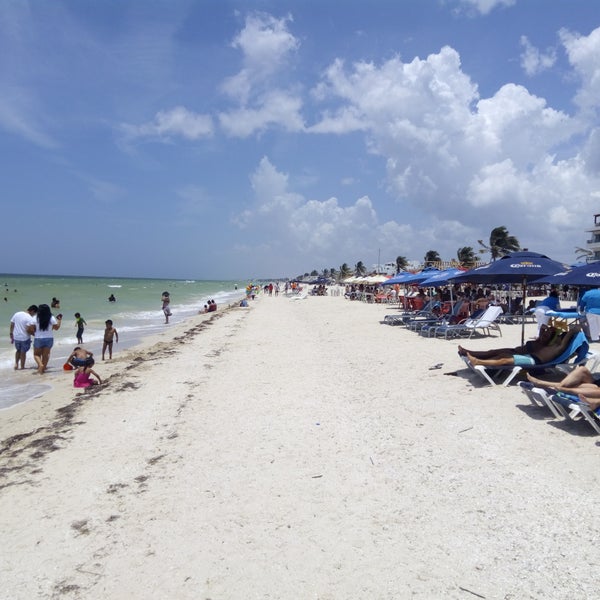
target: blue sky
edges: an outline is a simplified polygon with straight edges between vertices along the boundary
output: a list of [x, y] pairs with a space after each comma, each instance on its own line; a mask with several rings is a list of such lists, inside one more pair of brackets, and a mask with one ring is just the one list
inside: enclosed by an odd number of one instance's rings
[[211, 279], [286, 276], [363, 261], [368, 266], [401, 256], [419, 261], [431, 249], [450, 261], [461, 246], [473, 246], [501, 224], [526, 247], [566, 262], [575, 262], [575, 247], [584, 246], [595, 213], [600, 213], [600, 15], [596, 0], [151, 0], [8, 0], [0, 4], [0, 179], [5, 227], [0, 242], [0, 272]]

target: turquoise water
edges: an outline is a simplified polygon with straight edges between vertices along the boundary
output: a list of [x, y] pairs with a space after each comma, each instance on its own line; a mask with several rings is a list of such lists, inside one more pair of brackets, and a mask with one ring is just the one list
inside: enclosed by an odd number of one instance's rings
[[[63, 317], [61, 329], [55, 333], [55, 343], [51, 353], [50, 372], [59, 369], [76, 344], [75, 312], [79, 312], [87, 323], [83, 336], [84, 346], [100, 358], [105, 321], [111, 318], [119, 334], [119, 343], [113, 346], [113, 355], [138, 342], [145, 336], [161, 331], [166, 327], [161, 307], [161, 297], [163, 290], [171, 294], [171, 323], [178, 323], [195, 314], [212, 298], [221, 307], [240, 299], [248, 281], [208, 281], [51, 276], [0, 274], [0, 317], [4, 330], [0, 338], [0, 409], [28, 400], [39, 395], [49, 388], [43, 377], [32, 376], [34, 365], [32, 350], [28, 353], [25, 371], [14, 372], [14, 350], [9, 338], [10, 319], [15, 312], [26, 309], [31, 304], [50, 304], [53, 297], [60, 299], [60, 309], [51, 309], [54, 315], [61, 313]], [[116, 302], [108, 302], [108, 296], [115, 295]]]

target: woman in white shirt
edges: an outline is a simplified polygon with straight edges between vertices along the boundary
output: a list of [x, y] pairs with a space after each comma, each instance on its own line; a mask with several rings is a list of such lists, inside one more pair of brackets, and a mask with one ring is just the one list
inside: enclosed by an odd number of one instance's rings
[[50, 307], [46, 304], [39, 305], [35, 325], [30, 325], [30, 333], [34, 334], [34, 358], [38, 366], [37, 373], [42, 375], [45, 371], [49, 361], [51, 349], [54, 341], [54, 332], [60, 328], [62, 317], [61, 313], [55, 317], [51, 314]]

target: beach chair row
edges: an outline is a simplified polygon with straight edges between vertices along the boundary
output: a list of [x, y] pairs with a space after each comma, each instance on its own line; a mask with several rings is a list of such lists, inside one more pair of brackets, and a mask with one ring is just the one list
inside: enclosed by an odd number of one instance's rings
[[441, 317], [433, 311], [431, 307], [426, 307], [423, 311], [401, 313], [396, 315], [385, 315], [383, 323], [393, 325], [401, 325], [424, 336], [448, 339], [463, 337], [469, 338], [478, 333], [489, 336], [495, 331], [501, 338], [502, 334], [498, 321], [503, 309], [498, 306], [490, 306], [481, 314], [475, 317], [470, 317], [454, 324], [453, 320], [460, 311], [461, 303], [460, 301], [455, 304], [452, 312]]

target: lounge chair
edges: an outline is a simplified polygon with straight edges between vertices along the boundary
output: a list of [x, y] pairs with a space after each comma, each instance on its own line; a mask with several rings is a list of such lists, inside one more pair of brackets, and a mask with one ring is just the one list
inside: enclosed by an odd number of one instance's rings
[[408, 328], [414, 331], [420, 331], [421, 335], [429, 335], [430, 330], [443, 326], [450, 325], [453, 319], [456, 319], [460, 313], [464, 304], [464, 300], [458, 300], [454, 305], [451, 311], [441, 316], [432, 315], [431, 317], [415, 318], [407, 323]]
[[[474, 372], [481, 376], [484, 380], [492, 385], [499, 385], [508, 386], [518, 374], [525, 370], [534, 372], [549, 369], [569, 370], [575, 366], [586, 363], [590, 359], [596, 356], [594, 353], [590, 353], [588, 341], [584, 333], [580, 331], [574, 336], [569, 345], [564, 352], [553, 360], [543, 364], [527, 365], [513, 365], [497, 366], [493, 367], [480, 365], [472, 365], [467, 356], [461, 356], [466, 365]], [[500, 375], [509, 372], [503, 380], [499, 380]]]
[[411, 310], [396, 314], [390, 315], [386, 315], [381, 323], [392, 325], [396, 325], [405, 324], [409, 319], [418, 317], [419, 316], [433, 315], [432, 310], [434, 305], [434, 301], [430, 300], [419, 310]]
[[575, 396], [561, 392], [552, 395], [551, 400], [557, 405], [567, 406], [571, 412], [570, 415], [572, 419], [577, 415], [581, 415], [592, 427], [600, 435], [600, 408], [592, 410], [588, 404], [579, 400], [578, 396]]
[[528, 381], [519, 381], [518, 384], [522, 391], [528, 398], [533, 406], [548, 408], [555, 418], [573, 418], [568, 408], [561, 404], [555, 403], [552, 399], [553, 392], [543, 388], [535, 386], [534, 384]]
[[469, 318], [461, 323], [455, 324], [441, 325], [429, 331], [429, 337], [439, 337], [443, 336], [446, 339], [457, 337], [471, 337], [480, 330], [483, 335], [491, 335], [491, 331], [497, 331], [501, 337], [503, 335], [497, 321], [502, 312], [501, 306], [489, 306], [481, 315], [475, 318]]

